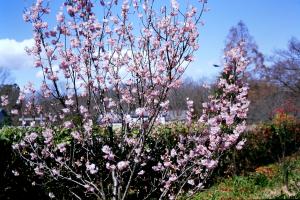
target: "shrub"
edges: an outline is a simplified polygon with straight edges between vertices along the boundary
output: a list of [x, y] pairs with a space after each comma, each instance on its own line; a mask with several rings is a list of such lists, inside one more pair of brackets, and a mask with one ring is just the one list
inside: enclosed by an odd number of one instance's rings
[[25, 134], [28, 130], [27, 129], [11, 127], [3, 127], [0, 131], [0, 147], [1, 151], [0, 156], [0, 199], [10, 199], [14, 200], [21, 199], [31, 199], [35, 200], [48, 198], [47, 189], [40, 185], [41, 181], [37, 178], [33, 170], [21, 159], [19, 155], [14, 152], [11, 147], [13, 143], [18, 142]]
[[[243, 149], [238, 151], [234, 150], [226, 153], [220, 163], [217, 175], [222, 175], [220, 176], [237, 174], [242, 174], [246, 173], [250, 171], [254, 171], [257, 167], [271, 163], [275, 162], [279, 162], [284, 159], [283, 155], [290, 155], [295, 152], [299, 151], [300, 145], [300, 122], [289, 116], [279, 117], [277, 114], [274, 118], [274, 120], [269, 123], [264, 123], [256, 125], [249, 127], [245, 134], [242, 136], [247, 140]], [[236, 165], [233, 165], [232, 160], [235, 160]]]
[[[234, 47], [225, 52], [224, 68], [216, 87], [217, 91], [209, 97], [209, 101], [203, 105], [203, 113], [194, 129], [193, 102], [187, 99], [186, 124], [173, 136], [169, 130], [159, 130], [162, 134], [155, 133], [159, 115], [167, 111], [169, 102], [167, 98], [170, 90], [179, 87], [181, 77], [186, 67], [193, 59], [193, 54], [198, 48], [198, 26], [207, 1], [200, 1], [201, 8], [199, 13], [194, 6], [187, 6], [185, 12], [181, 11], [176, 0], [171, 0], [171, 5], [156, 11], [154, 1], [134, 1], [130, 5], [128, 1], [123, 1], [121, 5], [116, 1], [111, 2], [101, 1], [99, 5], [103, 6], [102, 21], [97, 19], [93, 0], [67, 0], [62, 7], [63, 11], [57, 14], [57, 26], [52, 30], [45, 20], [51, 10], [47, 1], [37, 0], [36, 4], [25, 12], [24, 20], [32, 23], [35, 43], [27, 52], [35, 57], [35, 66], [43, 71], [44, 77], [40, 97], [31, 83], [21, 93], [18, 102], [24, 104], [23, 113], [33, 116], [44, 115], [43, 128], [36, 130], [27, 130], [23, 138], [12, 146], [44, 182], [54, 181], [69, 189], [69, 194], [79, 198], [116, 199], [137, 198], [176, 199], [183, 191], [192, 194], [201, 189], [208, 179], [223, 153], [234, 147], [241, 149], [244, 143], [240, 138], [246, 127], [246, 121], [249, 102], [247, 98], [248, 87], [244, 80], [244, 72], [249, 62], [245, 57], [245, 44], [241, 41]], [[53, 190], [49, 197], [63, 198], [58, 191]], [[132, 18], [136, 19], [139, 31], [133, 31]], [[113, 130], [112, 122], [120, 122], [120, 129]], [[135, 121], [131, 116], [132, 112], [137, 116]], [[65, 87], [59, 88], [60, 83], [64, 83]]]

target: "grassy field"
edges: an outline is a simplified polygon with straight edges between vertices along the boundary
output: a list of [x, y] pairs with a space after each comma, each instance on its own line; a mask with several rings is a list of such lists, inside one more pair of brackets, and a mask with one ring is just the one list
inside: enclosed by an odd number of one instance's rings
[[283, 168], [283, 163], [277, 163], [257, 168], [255, 172], [251, 172], [246, 176], [236, 176], [226, 179], [221, 180], [216, 183], [211, 187], [204, 191], [195, 195], [191, 200], [214, 199], [281, 199], [300, 199], [300, 152], [286, 158], [284, 163], [288, 166], [285, 169], [288, 169], [288, 190], [284, 183]]

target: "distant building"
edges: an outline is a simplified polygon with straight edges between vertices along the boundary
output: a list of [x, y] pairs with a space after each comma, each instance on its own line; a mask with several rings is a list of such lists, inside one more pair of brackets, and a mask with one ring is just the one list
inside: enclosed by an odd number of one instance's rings
[[[162, 114], [157, 117], [157, 121], [163, 124], [165, 124], [169, 122], [173, 122], [184, 121], [186, 120], [186, 110], [171, 110], [167, 112]], [[104, 117], [101, 115], [98, 117], [97, 122], [97, 123], [101, 125], [106, 124], [111, 124], [113, 128], [120, 128], [122, 125], [122, 121], [120, 116], [113, 112], [111, 113], [110, 113]], [[134, 113], [132, 113], [129, 115], [132, 123], [138, 123], [141, 119], [142, 118]], [[146, 121], [149, 119], [149, 115], [147, 113], [143, 116], [143, 120]]]
[[185, 110], [170, 110], [166, 113], [165, 120], [167, 122], [181, 121], [185, 121], [187, 116], [186, 115], [187, 111]]
[[[185, 121], [186, 119], [186, 115], [187, 111], [185, 110], [170, 110], [165, 113], [161, 114], [157, 117], [157, 121], [158, 121], [164, 124], [168, 122], [181, 121]], [[134, 114], [130, 116], [134, 123], [135, 122], [139, 119], [141, 118]], [[146, 114], [144, 117], [144, 120], [146, 120], [150, 117]]]
[[34, 122], [38, 124], [42, 124], [44, 121], [45, 120], [41, 114], [40, 117], [33, 117], [35, 118], [31, 117], [27, 117], [21, 116], [23, 117], [19, 118], [20, 123], [21, 121], [21, 126], [30, 126], [32, 122]]

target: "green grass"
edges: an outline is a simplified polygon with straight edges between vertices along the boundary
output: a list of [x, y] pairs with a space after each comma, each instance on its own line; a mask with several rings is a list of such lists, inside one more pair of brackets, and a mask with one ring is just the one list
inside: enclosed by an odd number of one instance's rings
[[194, 200], [211, 199], [215, 200], [220, 199], [224, 200], [225, 199], [300, 199], [300, 153], [291, 156], [286, 158], [285, 162], [288, 163], [289, 169], [289, 190], [287, 190], [284, 184], [283, 180], [282, 165], [278, 163], [272, 164], [267, 166], [263, 166], [256, 169], [256, 172], [249, 173], [249, 176], [235, 176], [230, 178], [224, 179], [215, 184], [211, 187], [201, 192], [196, 194], [193, 198], [185, 198]]

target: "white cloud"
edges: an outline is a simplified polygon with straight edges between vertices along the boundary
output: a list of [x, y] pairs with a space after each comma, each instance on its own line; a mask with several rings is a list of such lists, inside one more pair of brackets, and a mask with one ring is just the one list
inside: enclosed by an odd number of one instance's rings
[[20, 42], [13, 39], [0, 39], [0, 67], [9, 68], [7, 69], [16, 70], [27, 68], [29, 68], [33, 66], [33, 59], [32, 57], [27, 55], [25, 51], [25, 47], [30, 47], [34, 44], [34, 40], [32, 39], [28, 39], [21, 41]]

